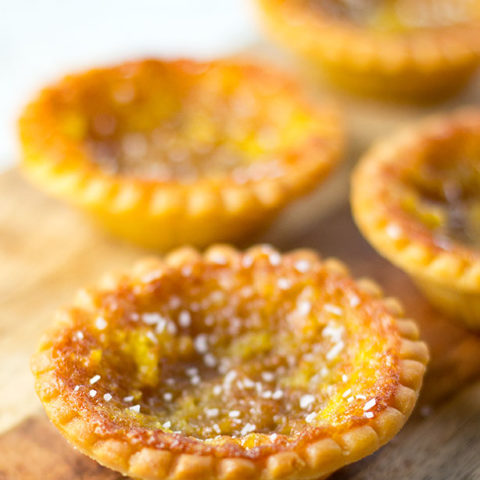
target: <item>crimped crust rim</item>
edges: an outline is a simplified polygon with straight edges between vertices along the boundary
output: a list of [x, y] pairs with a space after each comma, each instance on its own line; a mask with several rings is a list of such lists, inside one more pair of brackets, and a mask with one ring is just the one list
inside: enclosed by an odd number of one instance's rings
[[[403, 317], [403, 309], [399, 301], [391, 297], [383, 297], [379, 286], [369, 279], [359, 279], [356, 284], [364, 292], [381, 301], [395, 321], [400, 339], [399, 356], [399, 380], [396, 390], [387, 407], [371, 419], [366, 419], [364, 424], [351, 427], [335, 438], [329, 436], [309, 442], [304, 448], [279, 451], [257, 459], [195, 455], [155, 449], [147, 445], [141, 446], [131, 444], [128, 439], [102, 438], [90, 423], [84, 420], [79, 412], [73, 412], [64, 401], [51, 371], [49, 352], [52, 347], [47, 332], [38, 351], [32, 358], [32, 368], [36, 377], [35, 385], [50, 419], [71, 443], [98, 462], [135, 478], [151, 479], [184, 480], [192, 478], [232, 480], [248, 479], [304, 479], [317, 478], [328, 474], [373, 452], [392, 438], [405, 423], [415, 404], [421, 385], [428, 358], [428, 351], [425, 344], [418, 340], [419, 332], [415, 323]], [[136, 270], [141, 272], [161, 268], [165, 263], [180, 266], [199, 253], [192, 249], [184, 247], [169, 254], [164, 261], [148, 260], [137, 265]], [[211, 247], [202, 258], [212, 258], [218, 255], [235, 256], [239, 252], [228, 246], [218, 245]], [[326, 260], [333, 271], [342, 270], [348, 272], [347, 268], [338, 260]], [[114, 287], [117, 280], [115, 276], [109, 276], [99, 288]], [[88, 295], [82, 295], [76, 302], [86, 308], [91, 308]], [[68, 316], [62, 315], [52, 330], [69, 321]], [[299, 249], [298, 255], [311, 259], [312, 251]]]
[[[371, 70], [394, 74], [404, 71], [416, 70], [421, 71], [431, 71], [452, 68], [456, 66], [476, 62], [480, 53], [480, 41], [479, 43], [480, 21], [445, 27], [438, 27], [405, 33], [371, 32], [350, 22], [333, 19], [329, 16], [320, 12], [314, 16], [298, 2], [278, 2], [274, 0], [257, 0], [265, 20], [272, 30], [276, 30], [282, 21], [281, 29], [295, 31], [298, 35], [291, 35], [292, 44], [302, 51], [321, 56], [324, 60], [332, 63], [345, 62], [347, 66], [356, 70], [367, 72]], [[288, 25], [284, 24], [286, 18], [292, 20]], [[377, 48], [380, 43], [383, 48]]]
[[[472, 125], [480, 127], [480, 110], [472, 108], [463, 108], [451, 114], [444, 114], [433, 116], [386, 139], [377, 143], [362, 157], [352, 176], [351, 203], [354, 218], [360, 230], [365, 236], [381, 253], [395, 264], [413, 275], [438, 284], [467, 292], [474, 292], [480, 290], [480, 255], [474, 249], [457, 242], [452, 242], [449, 250], [442, 248], [433, 241], [433, 234], [416, 219], [411, 219], [412, 224], [421, 226], [425, 235], [412, 237], [405, 222], [400, 223], [397, 218], [392, 218], [391, 212], [384, 208], [389, 202], [381, 190], [379, 177], [381, 166], [398, 161], [398, 155], [402, 152], [412, 151], [428, 137], [435, 136], [437, 131], [439, 136], [447, 136], [452, 129]], [[409, 161], [404, 155], [401, 161]]]
[[[188, 220], [219, 215], [235, 218], [261, 211], [275, 210], [315, 187], [326, 177], [339, 161], [344, 143], [340, 114], [336, 106], [331, 103], [308, 104], [311, 115], [328, 125], [328, 131], [322, 133], [323, 137], [313, 138], [302, 146], [302, 160], [295, 174], [284, 175], [277, 178], [265, 178], [245, 183], [236, 183], [228, 174], [218, 180], [201, 178], [191, 183], [185, 183], [174, 181], [160, 182], [150, 179], [146, 180], [129, 175], [111, 176], [104, 173], [91, 162], [88, 156], [78, 148], [76, 142], [63, 141], [64, 157], [60, 162], [42, 154], [42, 148], [30, 145], [32, 140], [31, 126], [42, 116], [42, 96], [52, 87], [47, 87], [25, 109], [19, 121], [20, 140], [24, 153], [23, 170], [29, 178], [52, 194], [68, 200], [75, 205], [89, 209], [103, 211], [108, 214], [135, 213], [153, 220], [169, 217], [174, 213]], [[196, 62], [192, 60], [182, 60], [144, 59], [104, 67], [110, 68], [140, 65], [144, 62], [160, 62], [168, 67], [184, 64], [226, 66], [235, 65], [247, 71], [250, 76], [264, 76], [275, 81], [285, 89], [285, 94], [293, 95], [298, 103], [307, 105], [307, 96], [293, 80], [282, 72], [272, 69], [266, 70], [258, 64], [225, 59], [207, 62]], [[73, 76], [79, 80], [84, 75], [96, 74], [97, 68]], [[69, 75], [60, 80], [55, 86], [73, 77]], [[290, 150], [284, 154], [295, 153]]]

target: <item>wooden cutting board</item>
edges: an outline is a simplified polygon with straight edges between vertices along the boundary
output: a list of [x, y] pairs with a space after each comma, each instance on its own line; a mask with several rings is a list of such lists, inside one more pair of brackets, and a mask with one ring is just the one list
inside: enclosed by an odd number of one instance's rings
[[[389, 294], [401, 297], [409, 313], [420, 324], [423, 336], [430, 346], [432, 359], [418, 408], [402, 432], [388, 445], [372, 456], [335, 474], [333, 479], [404, 480], [472, 480], [480, 478], [480, 337], [466, 331], [431, 308], [404, 274], [379, 257], [360, 236], [351, 219], [347, 200], [349, 171], [359, 154], [372, 140], [435, 110], [428, 108], [395, 107], [357, 101], [337, 96], [344, 108], [349, 140], [347, 161], [332, 180], [308, 198], [289, 209], [269, 232], [251, 242], [268, 240], [281, 250], [310, 246], [326, 256], [337, 256], [347, 262], [355, 275], [374, 277]], [[41, 333], [51, 320], [52, 312], [59, 306], [69, 302], [77, 288], [92, 283], [105, 271], [123, 270], [144, 254], [152, 254], [109, 237], [80, 214], [59, 202], [48, 198], [25, 182], [15, 169], [0, 176], [0, 480], [97, 480], [118, 479], [118, 475], [101, 467], [71, 448], [48, 422], [34, 393], [29, 367], [29, 358]], [[435, 108], [445, 109], [466, 103], [479, 103], [480, 91], [478, 85], [456, 100]]]

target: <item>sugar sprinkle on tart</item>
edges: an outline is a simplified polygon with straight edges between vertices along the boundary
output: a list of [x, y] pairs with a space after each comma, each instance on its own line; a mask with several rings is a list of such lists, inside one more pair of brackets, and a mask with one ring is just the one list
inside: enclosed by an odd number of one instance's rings
[[[411, 322], [393, 312], [372, 282], [353, 280], [340, 262], [333, 260], [321, 261], [313, 252], [301, 250], [282, 255], [265, 244], [242, 252], [223, 246], [212, 247], [203, 255], [189, 249], [177, 250], [162, 260], [151, 259], [138, 264], [132, 272], [80, 296], [77, 304], [61, 314], [63, 320], [47, 333], [32, 361], [37, 391], [50, 418], [73, 444], [103, 464], [137, 478], [181, 478], [189, 467], [209, 478], [229, 478], [224, 469], [233, 468], [241, 479], [247, 468], [253, 478], [277, 478], [280, 470], [289, 480], [330, 473], [353, 459], [357, 450], [368, 453], [392, 438], [413, 409], [429, 353], [416, 336], [405, 338], [402, 325]], [[333, 463], [325, 464], [322, 446], [328, 439], [340, 455]], [[148, 461], [150, 455], [163, 458], [161, 474]], [[278, 278], [288, 279], [289, 290], [278, 288]], [[361, 443], [360, 434], [369, 430], [368, 445]], [[99, 330], [96, 323], [100, 315], [106, 326]], [[117, 447], [99, 448], [99, 443]]]

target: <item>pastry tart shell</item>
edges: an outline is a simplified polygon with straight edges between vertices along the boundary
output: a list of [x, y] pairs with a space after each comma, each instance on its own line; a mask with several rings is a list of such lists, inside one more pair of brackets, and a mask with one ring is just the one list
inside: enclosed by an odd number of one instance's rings
[[263, 22], [271, 36], [305, 60], [314, 76], [320, 73], [334, 85], [361, 96], [372, 97], [399, 102], [429, 103], [454, 94], [468, 83], [478, 66], [480, 24], [476, 22], [455, 26], [439, 27], [403, 33], [395, 33], [371, 31], [348, 22], [331, 18], [327, 13], [319, 11], [314, 14], [298, 1], [258, 0]]
[[[397, 193], [402, 183], [398, 176], [398, 170], [412, 159], [422, 158], [426, 150], [438, 148], [440, 153], [445, 141], [458, 142], [478, 142], [480, 127], [480, 111], [473, 109], [464, 109], [448, 115], [434, 117], [378, 143], [361, 159], [352, 177], [351, 205], [356, 223], [360, 230], [378, 252], [409, 274], [430, 301], [441, 310], [473, 329], [480, 329], [480, 254], [476, 248], [455, 240], [442, 242], [437, 239], [434, 232], [411, 214], [405, 212], [399, 204], [401, 193]], [[450, 165], [456, 161], [453, 154]]]
[[[44, 89], [25, 109], [19, 121], [20, 141], [23, 153], [22, 167], [27, 176], [42, 189], [89, 213], [109, 231], [139, 245], [163, 250], [186, 244], [204, 247], [214, 242], [239, 241], [268, 225], [285, 205], [318, 186], [332, 170], [341, 156], [344, 135], [336, 107], [314, 101], [291, 79], [279, 72], [253, 65], [224, 60], [203, 63], [186, 60], [141, 60], [67, 76], [58, 83]], [[96, 164], [92, 152], [85, 148], [85, 125], [104, 119], [124, 129], [142, 130], [164, 105], [178, 100], [181, 95], [169, 92], [185, 82], [192, 96], [203, 96], [196, 91], [200, 77], [206, 95], [212, 95], [222, 112], [232, 100], [222, 89], [228, 90], [231, 84], [249, 96], [262, 89], [263, 95], [276, 96], [276, 105], [292, 111], [282, 127], [290, 132], [285, 135], [280, 131], [280, 141], [286, 142], [276, 153], [275, 159], [282, 168], [279, 174], [238, 182], [229, 172], [215, 176], [200, 176], [188, 182], [174, 177], [166, 180], [106, 172]], [[284, 113], [273, 114], [274, 102], [264, 105], [264, 97], [258, 96], [255, 114], [260, 122], [264, 121], [266, 130], [276, 127], [277, 119]], [[158, 91], [155, 87], [159, 77], [167, 87], [163, 95], [137, 108], [136, 97], [128, 103], [118, 93], [125, 94], [122, 82], [130, 82], [127, 87], [138, 91], [139, 102]], [[246, 142], [244, 155], [255, 160], [257, 146]], [[205, 126], [194, 124], [196, 135], [209, 135]], [[99, 95], [110, 100], [99, 108], [95, 105]], [[232, 129], [243, 130], [240, 118]], [[223, 84], [216, 93], [214, 83]], [[299, 139], [286, 139], [290, 133]]]
[[[331, 426], [324, 429], [314, 430], [300, 441], [289, 444], [272, 441], [257, 448], [237, 448], [245, 438], [227, 439], [226, 443], [202, 443], [182, 434], [165, 434], [163, 446], [154, 440], [155, 432], [146, 437], [137, 427], [115, 429], [107, 422], [100, 421], [91, 413], [89, 401], [84, 401], [82, 408], [73, 407], [69, 397], [74, 394], [68, 388], [68, 380], [58, 375], [56, 369], [65, 359], [58, 355], [57, 347], [59, 340], [72, 325], [75, 315], [95, 313], [100, 298], [104, 293], [124, 289], [126, 284], [140, 285], [148, 279], [160, 278], [169, 269], [189, 268], [196, 263], [220, 263], [229, 267], [245, 261], [262, 262], [269, 258], [278, 266], [278, 252], [267, 246], [254, 247], [243, 254], [227, 246], [213, 246], [203, 255], [186, 248], [175, 251], [162, 260], [150, 259], [139, 263], [129, 275], [110, 275], [98, 287], [80, 292], [75, 306], [60, 312], [56, 324], [45, 335], [32, 361], [36, 390], [51, 421], [76, 448], [104, 465], [134, 478], [153, 480], [173, 480], [220, 479], [224, 480], [263, 479], [288, 479], [292, 480], [325, 478], [339, 468], [372, 453], [392, 438], [402, 427], [414, 407], [421, 385], [428, 357], [427, 347], [419, 339], [418, 329], [414, 322], [405, 318], [402, 307], [396, 299], [383, 297], [380, 287], [370, 280], [360, 279], [353, 284], [347, 269], [340, 261], [332, 259], [321, 260], [311, 251], [301, 250], [282, 255], [282, 262], [296, 261], [303, 265], [307, 263], [353, 287], [366, 309], [378, 310], [389, 326], [388, 330], [396, 338], [391, 356], [397, 373], [386, 379], [384, 398], [378, 397], [375, 413], [368, 416], [352, 418], [345, 428]], [[98, 381], [93, 377], [89, 383]]]

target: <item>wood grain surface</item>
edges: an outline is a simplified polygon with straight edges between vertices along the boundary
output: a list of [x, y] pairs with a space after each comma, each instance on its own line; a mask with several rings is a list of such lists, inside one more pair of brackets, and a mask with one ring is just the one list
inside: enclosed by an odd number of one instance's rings
[[[361, 237], [352, 221], [347, 203], [349, 171], [361, 152], [375, 139], [432, 112], [449, 109], [462, 104], [479, 104], [480, 88], [479, 82], [461, 97], [435, 108], [388, 106], [353, 100], [337, 94], [336, 99], [344, 109], [348, 138], [348, 151], [346, 163], [326, 185], [288, 210], [269, 232], [250, 242], [269, 241], [282, 250], [300, 247], [312, 247], [325, 256], [337, 256], [348, 263], [356, 276], [371, 276], [381, 284], [387, 293], [402, 298], [410, 315], [420, 324], [423, 336], [430, 346], [432, 358], [418, 408], [402, 432], [388, 445], [372, 456], [340, 471], [332, 477], [336, 480], [478, 480], [480, 476], [480, 337], [466, 331], [431, 308], [404, 274], [379, 257]], [[125, 270], [139, 257], [151, 253], [110, 238], [79, 213], [39, 192], [25, 182], [15, 169], [0, 176], [0, 386], [0, 480], [104, 480], [120, 478], [117, 474], [104, 469], [71, 448], [48, 422], [33, 391], [33, 383], [29, 369], [29, 359], [41, 333], [49, 323], [56, 308], [69, 302], [77, 288], [93, 283], [103, 272]]]

